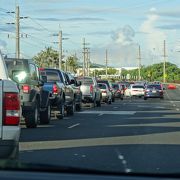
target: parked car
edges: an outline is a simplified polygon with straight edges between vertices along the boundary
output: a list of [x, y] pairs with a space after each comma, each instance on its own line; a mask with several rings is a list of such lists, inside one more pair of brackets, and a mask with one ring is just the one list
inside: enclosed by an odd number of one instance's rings
[[133, 84], [131, 85], [127, 88], [125, 92], [125, 96], [130, 96], [131, 97], [136, 96], [142, 98], [140, 97], [144, 96], [144, 88], [146, 88], [142, 85]]
[[164, 97], [163, 89], [161, 85], [159, 84], [148, 84], [145, 88], [144, 96], [144, 100], [147, 100], [149, 98], [158, 98], [163, 99]]
[[108, 84], [102, 83], [98, 83], [98, 85], [101, 91], [102, 95], [102, 102], [104, 102], [110, 104], [112, 103], [112, 94], [109, 89], [107, 85]]
[[13, 81], [9, 79], [8, 74], [3, 57], [2, 56], [0, 52], [0, 105], [0, 158], [3, 159], [17, 159], [19, 154], [19, 145], [20, 129], [19, 122], [20, 124], [21, 112], [20, 101], [19, 90], [17, 86]]
[[43, 84], [42, 80], [40, 79], [40, 75], [38, 69], [38, 67], [32, 60], [28, 59], [24, 59], [6, 58], [5, 60], [9, 75], [12, 80], [17, 83], [20, 93], [22, 112], [25, 122], [27, 128], [36, 128], [39, 122], [39, 119], [41, 124], [47, 124], [50, 122], [51, 116], [51, 109], [49, 97], [50, 97], [50, 93], [42, 88]]
[[109, 89], [112, 94], [112, 102], [115, 102], [115, 92], [112, 87], [111, 83], [107, 80], [98, 80], [98, 83], [103, 83], [107, 84], [107, 85]]
[[74, 91], [75, 101], [75, 107], [76, 111], [81, 111], [82, 107], [82, 93], [80, 89], [80, 87], [81, 83], [79, 82], [77, 82], [76, 78], [70, 73], [66, 73], [67, 78], [69, 85], [70, 83]]
[[102, 94], [101, 96], [101, 91], [98, 86], [97, 80], [93, 77], [85, 77], [81, 76], [83, 77], [77, 77], [76, 80], [81, 83], [80, 89], [82, 93], [82, 102], [85, 103], [93, 103], [94, 107], [97, 105], [98, 107], [101, 106], [101, 100]]
[[67, 78], [65, 72], [58, 69], [48, 68], [40, 68], [41, 74], [44, 74], [45, 77], [47, 77], [47, 79], [44, 83], [43, 89], [44, 89], [50, 92], [51, 96], [51, 105], [53, 108], [53, 110], [58, 111], [57, 118], [63, 119], [65, 111], [67, 112], [67, 115], [72, 115], [74, 114], [75, 106], [74, 91], [70, 84], [69, 83]]
[[123, 93], [123, 88], [121, 84], [116, 83], [112, 83], [112, 88], [114, 89], [115, 93], [115, 98], [119, 98], [119, 99], [123, 100], [123, 95], [124, 91]]

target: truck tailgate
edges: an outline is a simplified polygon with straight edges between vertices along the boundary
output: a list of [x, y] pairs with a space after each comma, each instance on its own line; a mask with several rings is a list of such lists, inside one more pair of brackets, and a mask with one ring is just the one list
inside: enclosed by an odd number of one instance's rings
[[80, 90], [81, 90], [83, 95], [90, 95], [91, 94], [90, 91], [90, 85], [82, 85], [80, 86]]
[[53, 91], [53, 84], [55, 83], [44, 83], [43, 88], [45, 90], [51, 92]]

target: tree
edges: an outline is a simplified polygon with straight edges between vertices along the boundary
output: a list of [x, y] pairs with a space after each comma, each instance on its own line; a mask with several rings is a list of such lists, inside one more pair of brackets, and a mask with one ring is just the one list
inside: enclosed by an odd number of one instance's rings
[[77, 72], [78, 64], [78, 58], [75, 56], [69, 56], [66, 61], [66, 70], [68, 70], [75, 73]]
[[33, 58], [36, 63], [41, 67], [55, 67], [53, 68], [57, 67], [55, 68], [59, 67], [59, 55], [58, 51], [55, 50], [51, 47], [46, 47], [45, 50], [43, 50], [40, 52]]

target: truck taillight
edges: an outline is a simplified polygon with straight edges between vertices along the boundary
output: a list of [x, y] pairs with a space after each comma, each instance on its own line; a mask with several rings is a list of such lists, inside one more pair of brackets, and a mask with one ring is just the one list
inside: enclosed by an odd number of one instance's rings
[[91, 84], [90, 87], [90, 93], [93, 93], [93, 84]]
[[55, 83], [53, 86], [53, 91], [52, 89], [53, 94], [58, 94], [59, 90], [57, 85]]
[[102, 93], [107, 93], [107, 91], [105, 90], [103, 90]]
[[19, 94], [17, 93], [5, 93], [4, 98], [3, 104], [4, 110], [4, 125], [19, 125], [20, 119], [20, 101]]
[[29, 93], [30, 91], [30, 86], [28, 85], [23, 85], [22, 87], [23, 93]]

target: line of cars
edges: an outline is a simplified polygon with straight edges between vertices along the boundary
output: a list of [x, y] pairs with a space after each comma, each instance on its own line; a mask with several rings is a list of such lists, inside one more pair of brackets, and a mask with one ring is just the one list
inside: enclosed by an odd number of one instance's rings
[[129, 84], [129, 85], [125, 91], [124, 94], [127, 97], [138, 97], [140, 98], [143, 97], [145, 101], [146, 100], [150, 98], [158, 98], [163, 99], [164, 97], [164, 92], [165, 88], [163, 86], [160, 82], [146, 82], [142, 81], [140, 82], [136, 82], [133, 84]]
[[120, 87], [116, 84], [112, 84], [106, 80], [99, 80], [94, 77], [76, 77], [69, 72], [65, 72], [61, 70], [52, 68], [46, 68], [38, 67], [32, 60], [26, 59], [5, 58], [5, 63], [8, 70], [9, 77], [16, 83], [20, 93], [20, 97], [22, 112], [22, 120], [25, 124], [27, 128], [36, 128], [40, 124], [49, 124], [53, 113], [57, 119], [63, 119], [64, 116], [72, 116], [75, 111], [81, 111], [82, 107], [82, 103], [93, 103], [93, 107], [94, 106], [100, 107], [102, 102], [110, 104], [115, 101], [115, 98], [123, 99]]

